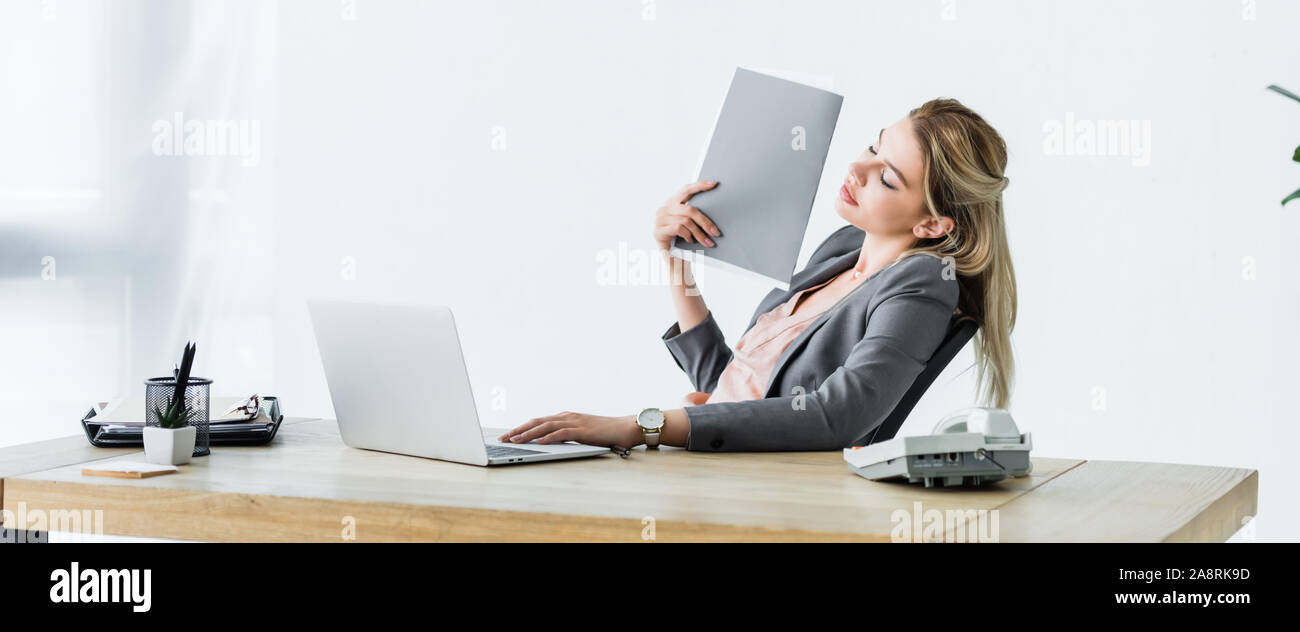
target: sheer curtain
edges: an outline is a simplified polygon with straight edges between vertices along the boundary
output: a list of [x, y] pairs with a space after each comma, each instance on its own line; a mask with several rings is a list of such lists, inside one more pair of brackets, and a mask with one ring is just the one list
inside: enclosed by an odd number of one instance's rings
[[[0, 442], [0, 446], [77, 433], [76, 421], [93, 402], [138, 394], [143, 379], [168, 372], [186, 340], [198, 341], [197, 372], [215, 378], [214, 395], [248, 395], [267, 383], [271, 374], [271, 304], [274, 257], [274, 150], [277, 4], [268, 2], [49, 1], [0, 5], [0, 81], [7, 93], [0, 106], [0, 256]], [[168, 125], [180, 131], [172, 148], [163, 141]]]

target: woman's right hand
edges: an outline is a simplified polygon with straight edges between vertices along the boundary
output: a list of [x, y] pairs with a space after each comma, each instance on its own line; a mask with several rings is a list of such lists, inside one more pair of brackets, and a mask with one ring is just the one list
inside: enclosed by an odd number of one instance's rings
[[712, 248], [715, 244], [709, 235], [716, 237], [721, 235], [718, 227], [697, 208], [686, 204], [695, 194], [712, 189], [717, 185], [717, 181], [701, 181], [687, 185], [670, 197], [657, 211], [655, 216], [653, 236], [660, 250], [668, 250], [674, 237], [679, 237], [689, 243], [700, 243]]

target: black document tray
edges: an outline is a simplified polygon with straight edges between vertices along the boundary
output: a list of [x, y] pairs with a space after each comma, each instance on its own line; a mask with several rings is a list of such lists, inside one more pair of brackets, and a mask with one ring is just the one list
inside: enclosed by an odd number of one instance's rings
[[[262, 409], [271, 421], [260, 423], [226, 423], [209, 425], [209, 445], [218, 446], [253, 446], [267, 444], [273, 440], [283, 419], [278, 398], [269, 396], [262, 396]], [[89, 442], [96, 447], [142, 447], [142, 428], [118, 426], [109, 429], [94, 420], [96, 412], [93, 407], [80, 422]]]

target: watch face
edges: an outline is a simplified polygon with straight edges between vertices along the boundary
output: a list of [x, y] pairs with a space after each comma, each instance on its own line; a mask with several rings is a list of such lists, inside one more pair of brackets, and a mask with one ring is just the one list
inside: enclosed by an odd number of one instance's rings
[[637, 418], [638, 424], [643, 428], [650, 430], [657, 430], [663, 426], [665, 419], [662, 411], [655, 409], [648, 409], [641, 412]]

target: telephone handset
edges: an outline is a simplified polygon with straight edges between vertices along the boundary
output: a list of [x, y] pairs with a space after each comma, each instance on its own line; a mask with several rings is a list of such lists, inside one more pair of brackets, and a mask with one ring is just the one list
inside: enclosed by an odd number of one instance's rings
[[1003, 409], [974, 407], [961, 410], [946, 416], [937, 423], [931, 434], [957, 433], [970, 432], [983, 434], [990, 437], [1015, 441], [1020, 435], [1019, 430], [1009, 412]]

